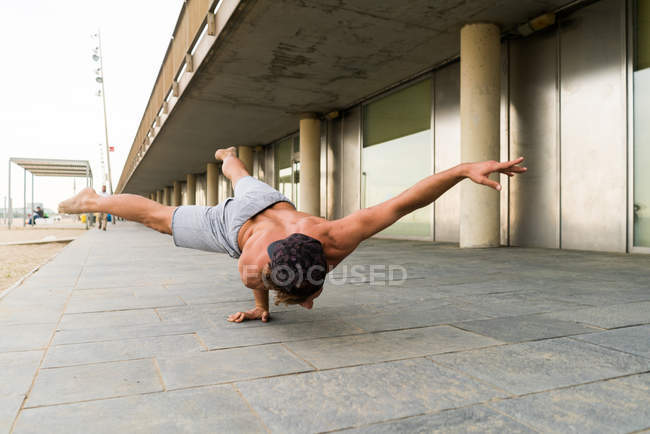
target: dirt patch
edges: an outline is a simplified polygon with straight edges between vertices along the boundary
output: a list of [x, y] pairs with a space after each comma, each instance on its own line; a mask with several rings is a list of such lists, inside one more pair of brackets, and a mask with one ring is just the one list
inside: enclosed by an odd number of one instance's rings
[[66, 243], [48, 243], [50, 244], [0, 246], [0, 294], [18, 280], [37, 266], [46, 262], [66, 246]]

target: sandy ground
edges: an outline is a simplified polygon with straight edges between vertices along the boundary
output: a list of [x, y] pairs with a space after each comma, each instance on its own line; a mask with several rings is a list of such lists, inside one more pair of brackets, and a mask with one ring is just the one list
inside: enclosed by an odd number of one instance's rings
[[[46, 262], [64, 248], [67, 243], [55, 242], [46, 244], [34, 245], [0, 245], [0, 294], [18, 280], [37, 266]], [[70, 221], [65, 221], [55, 226], [41, 227], [23, 227], [16, 224], [10, 231], [5, 225], [0, 226], [0, 243], [41, 240], [45, 239], [52, 240], [78, 237], [86, 232], [83, 225]]]
[[67, 243], [49, 243], [40, 245], [28, 245], [0, 246], [0, 295], [6, 289], [37, 266], [46, 262], [64, 248]]

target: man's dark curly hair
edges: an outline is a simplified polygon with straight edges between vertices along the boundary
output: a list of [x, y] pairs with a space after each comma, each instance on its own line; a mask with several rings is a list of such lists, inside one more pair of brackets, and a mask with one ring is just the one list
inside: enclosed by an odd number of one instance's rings
[[286, 238], [271, 243], [267, 249], [270, 260], [263, 274], [266, 287], [277, 291], [275, 303], [298, 304], [303, 302], [316, 292], [322, 288], [327, 272], [327, 263], [321, 242], [316, 239], [300, 233], [295, 233]]

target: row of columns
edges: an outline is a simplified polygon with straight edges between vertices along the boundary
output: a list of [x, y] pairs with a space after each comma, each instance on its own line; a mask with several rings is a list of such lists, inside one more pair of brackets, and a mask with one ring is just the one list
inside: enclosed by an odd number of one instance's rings
[[[501, 94], [500, 77], [501, 73], [500, 30], [498, 26], [490, 23], [476, 23], [463, 26], [461, 30], [460, 114], [461, 132], [461, 161], [468, 162], [499, 159], [500, 139], [500, 100]], [[500, 193], [494, 190], [468, 181], [461, 184], [460, 247], [495, 247], [500, 245]], [[300, 211], [320, 216], [320, 139], [320, 120], [315, 114], [303, 114], [300, 120], [300, 190], [299, 201]], [[208, 163], [206, 169], [206, 202], [210, 207], [218, 203], [218, 178], [219, 168], [217, 163]], [[181, 181], [175, 181], [172, 186], [151, 194], [151, 198], [166, 205], [181, 206]], [[238, 156], [250, 174], [254, 173], [254, 151], [252, 147], [238, 147]], [[185, 180], [187, 187], [187, 205], [195, 204], [196, 176], [188, 173]], [[493, 179], [499, 180], [496, 174]]]
[[[191, 205], [195, 205], [196, 201], [196, 174], [187, 174], [185, 179], [186, 189], [186, 199], [184, 204], [182, 197], [182, 181], [174, 181], [172, 186], [168, 186], [150, 194], [149, 198], [161, 204], [169, 206]], [[206, 164], [206, 205], [213, 206], [218, 203], [218, 186], [219, 164], [215, 162]], [[248, 172], [252, 174], [254, 166], [254, 155], [252, 147], [242, 146], [238, 148], [238, 157], [244, 164]]]

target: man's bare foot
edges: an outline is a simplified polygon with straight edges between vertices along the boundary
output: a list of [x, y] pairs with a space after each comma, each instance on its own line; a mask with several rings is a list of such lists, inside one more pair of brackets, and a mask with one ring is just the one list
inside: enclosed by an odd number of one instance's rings
[[95, 199], [99, 197], [95, 191], [91, 188], [85, 188], [76, 195], [60, 203], [58, 207], [59, 213], [72, 214], [78, 214], [86, 212], [92, 212], [91, 206]]
[[237, 156], [237, 152], [236, 147], [232, 146], [224, 149], [220, 149], [215, 152], [215, 159], [218, 161], [223, 161], [229, 156]]

